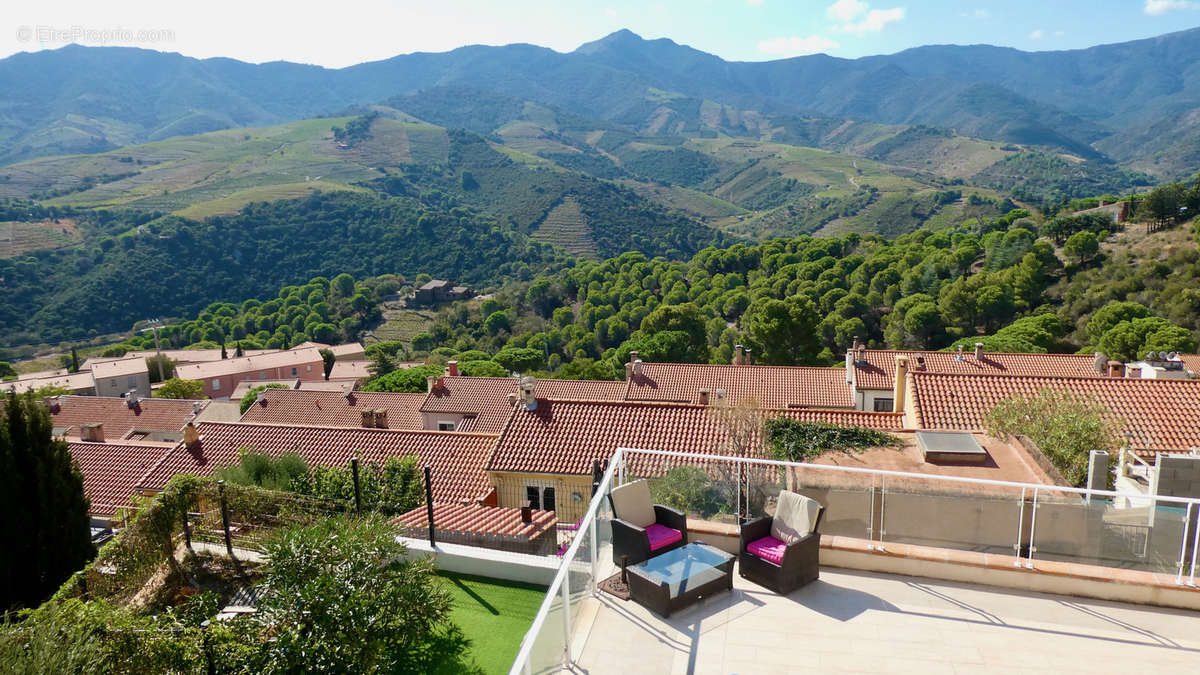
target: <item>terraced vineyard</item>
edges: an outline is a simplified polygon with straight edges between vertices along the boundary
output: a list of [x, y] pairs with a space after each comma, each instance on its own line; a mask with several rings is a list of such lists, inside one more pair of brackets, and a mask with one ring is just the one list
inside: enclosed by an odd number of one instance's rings
[[536, 239], [555, 245], [575, 256], [591, 259], [599, 259], [599, 252], [593, 239], [585, 217], [573, 197], [565, 197], [562, 202], [550, 210], [532, 235]]
[[75, 223], [72, 219], [63, 218], [56, 221], [22, 222], [16, 221], [0, 222], [0, 258], [15, 257], [27, 251], [63, 247], [77, 242], [81, 239]]

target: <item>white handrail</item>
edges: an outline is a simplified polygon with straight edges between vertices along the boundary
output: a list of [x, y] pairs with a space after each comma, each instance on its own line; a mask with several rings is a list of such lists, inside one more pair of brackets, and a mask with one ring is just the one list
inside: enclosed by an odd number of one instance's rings
[[[547, 594], [522, 642], [521, 646], [510, 670], [510, 675], [521, 675], [526, 672], [534, 643], [548, 616], [555, 597], [563, 586], [571, 564], [574, 560], [584, 537], [577, 534], [563, 556], [559, 569], [547, 590]], [[580, 529], [590, 526], [597, 516], [599, 508], [610, 488], [616, 468], [622, 458], [622, 450], [618, 448], [612, 457], [595, 493], [592, 497], [588, 510], [580, 523]], [[565, 647], [569, 654], [571, 638], [569, 634], [565, 636]], [[599, 554], [593, 547], [592, 556]]]
[[[636, 454], [677, 457], [715, 461], [729, 461], [786, 467], [794, 467], [839, 473], [856, 473], [983, 485], [1038, 489], [1051, 491], [1118, 497], [1128, 497], [1129, 495], [1112, 491], [1043, 484], [1018, 482], [888, 470], [794, 462], [761, 458], [738, 457], [722, 455], [645, 449], [622, 447], [617, 450], [625, 455]], [[1146, 495], [1141, 499], [1150, 499], [1187, 504], [1191, 503], [1200, 504], [1200, 498]]]

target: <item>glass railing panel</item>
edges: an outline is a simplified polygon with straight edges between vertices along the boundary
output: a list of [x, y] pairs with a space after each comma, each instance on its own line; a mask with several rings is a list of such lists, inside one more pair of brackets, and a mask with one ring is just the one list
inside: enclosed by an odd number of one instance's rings
[[1120, 497], [1114, 500], [1061, 495], [1039, 495], [1033, 527], [1034, 560], [1051, 560], [1172, 574], [1178, 573], [1182, 553], [1185, 566], [1190, 566], [1191, 531], [1185, 539], [1188, 511], [1185, 504], [1139, 500], [1132, 503]]
[[1013, 487], [904, 477], [887, 476], [881, 478], [879, 513], [880, 539], [886, 543], [898, 543], [1015, 556], [1023, 550], [1020, 541], [1027, 540], [1032, 509], [1027, 502], [1023, 508], [1022, 489]]
[[529, 672], [535, 674], [555, 673], [561, 671], [566, 643], [563, 619], [563, 604], [561, 591], [551, 588], [554, 596], [545, 619], [533, 641], [529, 659]]

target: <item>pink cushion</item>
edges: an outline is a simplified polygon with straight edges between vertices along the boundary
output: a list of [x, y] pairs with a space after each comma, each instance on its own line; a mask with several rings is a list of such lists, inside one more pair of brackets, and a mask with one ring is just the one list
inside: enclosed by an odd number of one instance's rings
[[646, 527], [646, 533], [649, 540], [650, 550], [654, 551], [682, 540], [682, 533], [678, 530], [655, 523]]
[[747, 546], [747, 551], [762, 559], [773, 563], [777, 565], [781, 565], [787, 545], [782, 541], [771, 536], [767, 536], [749, 543]]

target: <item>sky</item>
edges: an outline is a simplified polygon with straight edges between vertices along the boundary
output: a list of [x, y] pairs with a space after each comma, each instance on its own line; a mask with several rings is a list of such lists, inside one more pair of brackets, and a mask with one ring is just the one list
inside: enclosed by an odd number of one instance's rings
[[846, 58], [890, 53], [925, 44], [993, 44], [1031, 51], [1072, 49], [1155, 36], [1200, 25], [1200, 0], [595, 0], [441, 0], [437, 2], [398, 0], [345, 0], [336, 3], [280, 2], [273, 0], [206, 0], [186, 3], [169, 0], [96, 1], [4, 0], [0, 10], [0, 57], [75, 43], [142, 47], [203, 58], [221, 56], [257, 63], [280, 60], [340, 67], [416, 51], [439, 52], [470, 44], [532, 43], [565, 52], [624, 27], [646, 38], [665, 37], [730, 60], [759, 61], [820, 52]]

